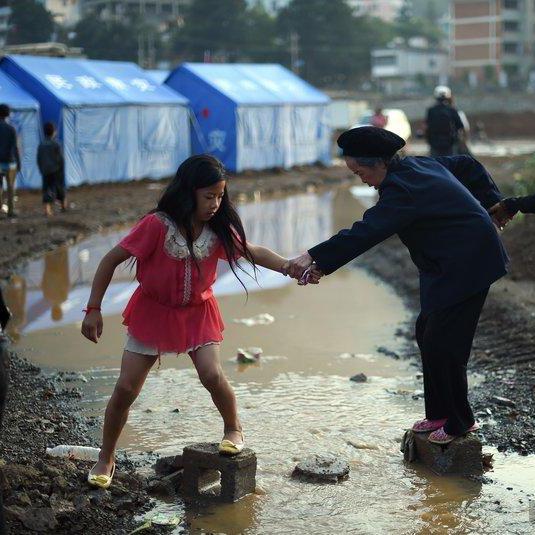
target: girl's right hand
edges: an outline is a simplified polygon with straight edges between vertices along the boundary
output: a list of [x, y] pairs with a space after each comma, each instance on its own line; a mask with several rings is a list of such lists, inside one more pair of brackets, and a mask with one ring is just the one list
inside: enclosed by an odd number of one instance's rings
[[95, 343], [97, 343], [102, 333], [103, 329], [103, 321], [101, 312], [97, 310], [91, 310], [86, 314], [82, 324], [81, 331], [83, 335], [89, 340]]

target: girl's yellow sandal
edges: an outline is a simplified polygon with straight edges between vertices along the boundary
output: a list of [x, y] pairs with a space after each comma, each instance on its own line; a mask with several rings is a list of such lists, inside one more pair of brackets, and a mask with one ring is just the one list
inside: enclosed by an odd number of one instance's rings
[[112, 482], [114, 475], [116, 466], [114, 462], [111, 472], [109, 476], [105, 474], [96, 475], [91, 473], [91, 470], [87, 477], [87, 481], [90, 485], [104, 489], [108, 489]]
[[[234, 430], [240, 432], [242, 438], [242, 442], [237, 444], [232, 441], [227, 439], [223, 439], [220, 443], [218, 449], [219, 453], [226, 455], [237, 455], [243, 450], [244, 446], [244, 436], [242, 430]], [[235, 431], [233, 430], [226, 430], [229, 431]]]

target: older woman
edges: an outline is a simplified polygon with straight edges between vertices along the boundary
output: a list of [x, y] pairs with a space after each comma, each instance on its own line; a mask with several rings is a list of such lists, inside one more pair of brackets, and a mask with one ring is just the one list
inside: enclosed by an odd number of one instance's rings
[[480, 314], [491, 284], [506, 273], [507, 255], [491, 219], [486, 210], [501, 200], [498, 189], [482, 165], [467, 155], [441, 158], [415, 157], [399, 158], [396, 154], [405, 144], [401, 138], [391, 132], [371, 126], [356, 128], [345, 132], [337, 139], [349, 169], [365, 183], [379, 191], [378, 203], [365, 212], [362, 220], [289, 262], [288, 273], [297, 279], [314, 263], [324, 274], [328, 275], [393, 234], [397, 234], [407, 248], [420, 273], [421, 311], [416, 324], [416, 339], [419, 346], [423, 365], [426, 418], [414, 424], [413, 431], [430, 432], [429, 441], [445, 444], [477, 427], [467, 396], [467, 364]]

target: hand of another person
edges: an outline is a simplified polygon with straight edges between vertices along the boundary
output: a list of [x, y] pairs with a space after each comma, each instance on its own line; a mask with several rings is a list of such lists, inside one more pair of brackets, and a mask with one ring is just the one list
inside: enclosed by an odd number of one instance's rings
[[93, 342], [96, 343], [102, 334], [103, 328], [103, 321], [101, 312], [98, 310], [90, 310], [86, 315], [82, 323], [81, 331], [84, 337]]
[[317, 268], [316, 264], [312, 264], [312, 266], [305, 270], [304, 274], [298, 282], [299, 285], [315, 284], [319, 284], [320, 279], [324, 276], [323, 272]]
[[489, 213], [493, 220], [496, 225], [502, 230], [506, 225], [512, 218], [507, 210], [506, 206], [503, 202], [499, 202], [494, 205], [489, 209]]
[[296, 279], [301, 279], [305, 270], [309, 268], [313, 263], [313, 259], [308, 252], [304, 252], [299, 256], [295, 258], [288, 261], [288, 265], [287, 274]]

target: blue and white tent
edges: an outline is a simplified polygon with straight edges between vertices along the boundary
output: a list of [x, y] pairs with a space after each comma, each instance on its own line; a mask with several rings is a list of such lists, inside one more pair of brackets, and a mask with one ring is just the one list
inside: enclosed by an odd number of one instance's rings
[[205, 64], [185, 63], [173, 71], [165, 83], [188, 98], [195, 117], [192, 138], [193, 153], [209, 152], [218, 157], [232, 171], [278, 167], [288, 168], [295, 165], [310, 164], [320, 161], [326, 164], [330, 162], [330, 129], [328, 123], [328, 97], [280, 65], [272, 64]]
[[154, 80], [159, 84], [163, 84], [168, 77], [170, 73], [170, 71], [169, 70], [157, 69], [146, 69], [145, 72]]
[[[157, 178], [175, 173], [177, 163], [189, 155], [188, 127], [176, 116], [187, 116], [186, 99], [170, 91], [160, 92], [158, 87], [140, 71], [132, 78], [130, 70], [117, 64], [114, 68], [85, 60], [25, 56], [7, 56], [0, 63], [0, 68], [11, 76], [40, 103], [43, 121], [51, 121], [57, 124], [65, 155], [67, 185], [115, 181], [125, 181], [149, 176]], [[159, 127], [159, 118], [170, 110], [181, 109], [175, 113]], [[104, 75], [100, 73], [111, 69], [114, 74]]]
[[8, 76], [0, 70], [0, 103], [9, 105], [12, 112], [9, 121], [17, 130], [19, 147], [21, 159], [21, 171], [17, 178], [17, 188], [41, 188], [41, 179], [37, 164], [37, 150], [41, 137], [41, 131], [39, 111], [39, 103], [21, 88]]
[[131, 147], [130, 157], [135, 163], [136, 175], [140, 177], [160, 178], [173, 175], [180, 164], [191, 155], [189, 107], [187, 99], [165, 85], [158, 84], [142, 69], [134, 63], [123, 62], [86, 60], [83, 65], [108, 87], [122, 96], [127, 103], [137, 108], [137, 114], [131, 116], [133, 130], [138, 132], [137, 144]]

